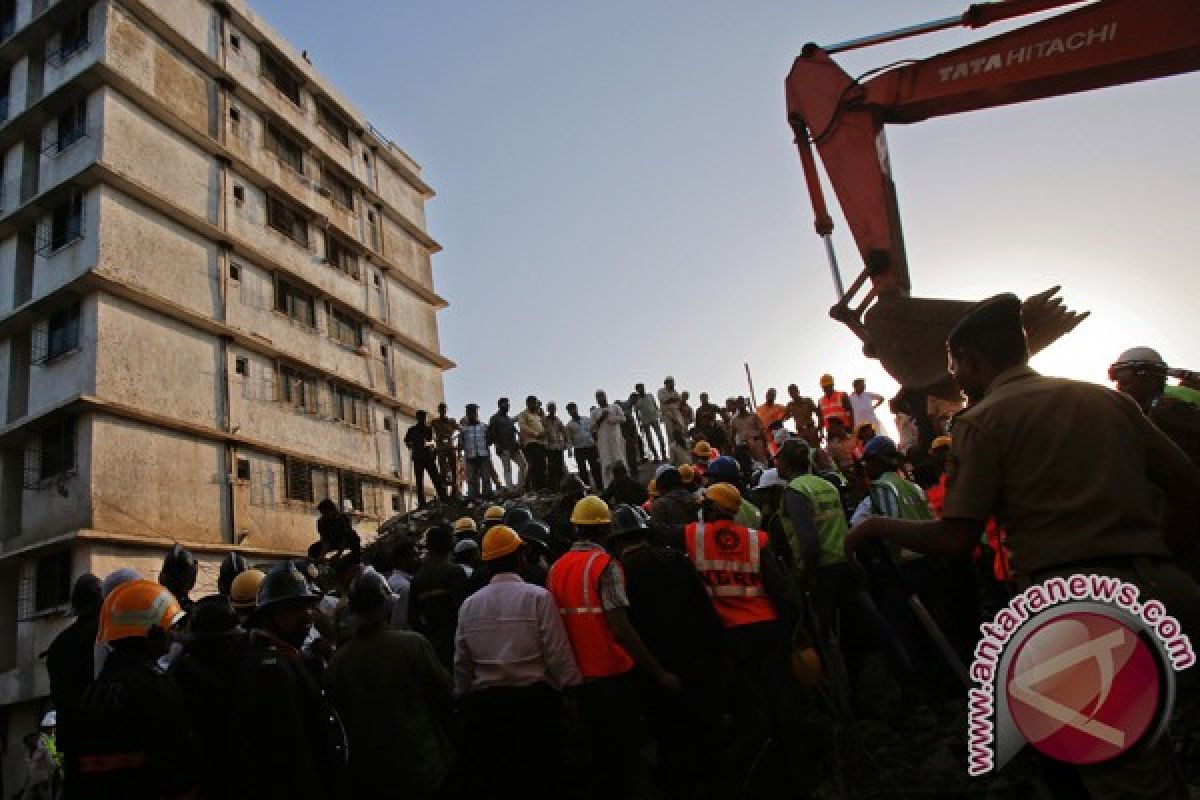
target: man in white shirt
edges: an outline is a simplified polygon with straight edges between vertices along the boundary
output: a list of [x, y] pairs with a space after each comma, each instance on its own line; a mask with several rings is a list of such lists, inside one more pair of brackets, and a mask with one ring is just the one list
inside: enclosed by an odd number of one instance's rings
[[401, 539], [397, 545], [394, 554], [393, 568], [387, 579], [387, 583], [393, 594], [392, 600], [391, 627], [395, 629], [410, 629], [408, 614], [409, 598], [412, 578], [419, 566], [420, 562], [416, 546], [411, 540]]
[[[553, 798], [562, 761], [562, 689], [583, 682], [556, 602], [547, 590], [525, 582], [516, 574], [524, 559], [523, 542], [513, 529], [501, 524], [490, 529], [483, 538], [482, 557], [495, 574], [489, 584], [464, 601], [459, 613], [453, 673], [455, 695], [463, 698], [466, 774], [469, 781], [486, 781], [488, 785], [467, 787], [487, 796]], [[511, 751], [498, 742], [517, 742], [538, 756], [538, 770], [512, 770]]]
[[865, 391], [865, 379], [859, 378], [852, 382], [853, 390], [848, 396], [853, 412], [853, 427], [856, 431], [861, 424], [871, 424], [877, 432], [882, 430], [881, 424], [874, 410], [883, 403], [885, 398], [878, 394]]

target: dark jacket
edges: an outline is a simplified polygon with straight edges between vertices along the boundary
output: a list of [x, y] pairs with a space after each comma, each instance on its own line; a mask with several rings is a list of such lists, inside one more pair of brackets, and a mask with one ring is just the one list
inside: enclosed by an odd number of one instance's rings
[[489, 443], [495, 446], [498, 453], [503, 452], [514, 452], [518, 450], [518, 440], [516, 424], [513, 418], [502, 412], [498, 411], [489, 419], [487, 434]]
[[664, 526], [686, 525], [696, 521], [697, 517], [698, 505], [694, 494], [681, 488], [672, 490], [656, 499], [651, 507], [651, 521], [658, 526]]
[[46, 667], [50, 683], [51, 700], [57, 713], [56, 743], [64, 756], [64, 773], [73, 778], [78, 761], [77, 745], [79, 704], [85, 691], [94, 681], [94, 650], [98, 628], [98, 613], [80, 616], [54, 639], [47, 651]]
[[409, 597], [409, 622], [413, 629], [422, 634], [430, 641], [440, 662], [448, 668], [452, 667], [459, 607], [468, 595], [468, 577], [462, 567], [451, 562], [424, 563], [411, 581]]

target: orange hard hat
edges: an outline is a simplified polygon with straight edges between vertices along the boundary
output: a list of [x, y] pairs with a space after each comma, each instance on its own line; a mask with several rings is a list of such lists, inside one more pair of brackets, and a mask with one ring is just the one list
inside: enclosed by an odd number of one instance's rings
[[825, 374], [821, 376], [819, 383], [821, 387], [832, 386], [834, 385], [834, 377], [830, 374]]
[[147, 637], [151, 629], [157, 627], [166, 631], [184, 615], [181, 607], [169, 590], [157, 583], [148, 580], [138, 579], [121, 584], [108, 595], [101, 609], [97, 640], [102, 643], [107, 643], [120, 639], [134, 637]]
[[700, 440], [694, 447], [692, 452], [695, 457], [706, 459], [711, 458], [713, 447], [706, 441]]
[[742, 498], [738, 489], [729, 483], [717, 483], [707, 488], [704, 493], [704, 497], [720, 509], [731, 514], [735, 514], [741, 509]]
[[684, 485], [690, 485], [694, 483], [696, 476], [696, 469], [692, 465], [686, 464], [679, 467], [678, 470], [680, 474], [681, 480]]
[[503, 525], [497, 525], [488, 530], [482, 540], [482, 560], [490, 561], [504, 557], [516, 551], [523, 542], [519, 535], [510, 527]]

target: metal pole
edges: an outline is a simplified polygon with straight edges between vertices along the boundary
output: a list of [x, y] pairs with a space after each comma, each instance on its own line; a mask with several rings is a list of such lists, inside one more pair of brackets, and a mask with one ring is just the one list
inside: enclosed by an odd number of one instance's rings
[[756, 401], [754, 386], [748, 362], [744, 362], [744, 366], [748, 383], [751, 402], [753, 409], [757, 409], [757, 399]]
[[827, 234], [822, 235], [838, 299], [839, 302], [845, 298], [845, 290], [833, 243], [831, 234]]
[[911, 594], [908, 598], [909, 605], [935, 644], [950, 668], [966, 687], [971, 687], [971, 680], [966, 667], [936, 622], [932, 617], [916, 594]]
[[898, 40], [928, 33], [963, 26], [963, 15], [958, 15], [912, 25], [890, 31], [865, 36], [827, 46], [822, 48], [826, 53], [833, 54]]

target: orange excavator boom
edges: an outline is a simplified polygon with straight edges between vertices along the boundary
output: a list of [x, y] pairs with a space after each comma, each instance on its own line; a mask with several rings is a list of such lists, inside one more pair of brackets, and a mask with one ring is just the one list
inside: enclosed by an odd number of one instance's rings
[[[840, 51], [958, 25], [976, 27], [996, 20], [1079, 3], [1075, 0], [1014, 0], [972, 6], [964, 15], [823, 49], [810, 43], [796, 60], [785, 82], [789, 123], [794, 133], [816, 219], [817, 232], [825, 239], [839, 300], [830, 313], [861, 336], [868, 354], [877, 357], [904, 387], [929, 387], [945, 379], [941, 338], [966, 305], [950, 301], [908, 299], [911, 283], [884, 130], [887, 124], [906, 124], [932, 118], [1174, 75], [1200, 69], [1200, 3], [1195, 0], [1098, 0], [1000, 35], [925, 59], [897, 64], [856, 80], [829, 57], [829, 50]], [[833, 229], [814, 155], [814, 146], [866, 266], [848, 289], [843, 289], [830, 238]], [[1031, 348], [1037, 351], [1077, 325], [1084, 316], [1066, 310], [1052, 291], [1030, 299], [1039, 307], [1026, 306], [1026, 323], [1040, 319], [1045, 329], [1030, 330]], [[910, 340], [895, 341], [901, 329]], [[929, 341], [935, 343], [936, 357], [929, 353]]]

